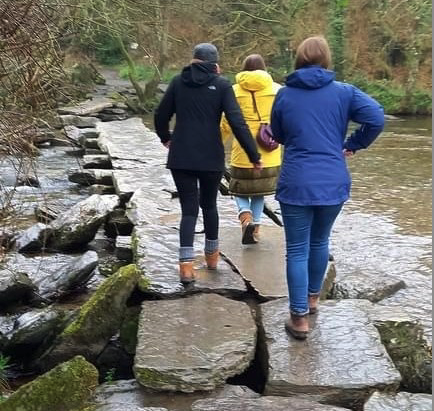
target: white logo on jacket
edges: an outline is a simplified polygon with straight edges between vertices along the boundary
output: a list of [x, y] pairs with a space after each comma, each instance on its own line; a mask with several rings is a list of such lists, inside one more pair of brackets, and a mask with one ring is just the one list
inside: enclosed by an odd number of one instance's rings
[[208, 89], [212, 90], [216, 90], [216, 86], [212, 85], [207, 87], [209, 88]]

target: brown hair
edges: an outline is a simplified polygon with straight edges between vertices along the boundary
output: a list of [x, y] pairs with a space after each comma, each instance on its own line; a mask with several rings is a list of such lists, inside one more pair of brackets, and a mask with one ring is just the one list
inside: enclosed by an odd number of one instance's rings
[[250, 55], [244, 60], [242, 68], [243, 71], [265, 70], [266, 68], [265, 62], [262, 56], [258, 54], [254, 54]]
[[310, 37], [304, 40], [299, 46], [296, 53], [295, 70], [306, 66], [313, 65], [317, 65], [321, 66], [326, 69], [330, 68], [331, 64], [331, 54], [329, 46], [326, 39], [321, 36], [317, 36], [313, 37]]

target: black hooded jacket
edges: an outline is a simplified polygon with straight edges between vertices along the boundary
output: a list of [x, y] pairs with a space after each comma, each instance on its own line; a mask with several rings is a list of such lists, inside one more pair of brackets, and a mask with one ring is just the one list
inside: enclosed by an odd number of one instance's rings
[[[212, 171], [221, 171], [225, 170], [224, 151], [220, 130], [220, 124], [223, 111], [235, 135], [252, 163], [257, 163], [260, 159], [256, 144], [244, 119], [236, 99], [230, 82], [215, 73], [215, 65], [207, 63], [195, 63], [184, 68], [181, 74], [175, 77], [170, 84], [160, 104], [155, 112], [155, 126], [157, 134], [163, 143], [171, 142], [168, 159], [167, 168], [174, 169]], [[173, 135], [169, 130], [169, 123], [174, 114], [176, 114], [176, 123]]]

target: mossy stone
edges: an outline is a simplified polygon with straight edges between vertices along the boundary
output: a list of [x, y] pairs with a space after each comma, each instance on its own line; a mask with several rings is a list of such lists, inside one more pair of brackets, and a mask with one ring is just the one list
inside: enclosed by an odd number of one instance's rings
[[98, 371], [93, 365], [89, 363], [80, 355], [67, 362], [60, 364], [50, 371], [31, 382], [21, 387], [6, 400], [0, 404], [0, 411], [71, 411], [85, 407], [98, 384]]
[[94, 361], [104, 348], [112, 336], [118, 332], [124, 317], [127, 301], [138, 282], [140, 275], [135, 265], [132, 264], [121, 268], [118, 272], [109, 277], [98, 289], [95, 293], [83, 306], [80, 310], [77, 319], [68, 326], [59, 337], [52, 348], [39, 360], [43, 367], [50, 366], [77, 355], [82, 355], [89, 360]]

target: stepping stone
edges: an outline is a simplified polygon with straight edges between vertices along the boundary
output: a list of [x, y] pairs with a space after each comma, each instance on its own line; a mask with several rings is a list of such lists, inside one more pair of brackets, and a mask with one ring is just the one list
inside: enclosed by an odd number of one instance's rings
[[378, 392], [375, 392], [364, 406], [364, 411], [432, 411], [432, 396], [427, 394], [413, 394], [402, 392], [395, 395], [390, 395]]
[[365, 299], [375, 303], [380, 301], [393, 295], [400, 290], [406, 287], [405, 281], [391, 277], [383, 277], [377, 274], [370, 274], [359, 273], [342, 276], [336, 281], [331, 294], [332, 299]]
[[[288, 292], [285, 269], [286, 265], [286, 246], [283, 229], [278, 227], [268, 226], [261, 226], [261, 238], [258, 244], [245, 246], [241, 244], [241, 236], [239, 228], [225, 227], [221, 227], [220, 231], [221, 245], [221, 249], [224, 254], [235, 266], [245, 280], [263, 297], [269, 299], [279, 298], [288, 296]], [[331, 288], [336, 275], [333, 263], [329, 263], [327, 270], [327, 274], [324, 286], [324, 294], [327, 294]]]
[[73, 115], [61, 115], [60, 118], [64, 126], [74, 126], [78, 128], [95, 128], [97, 124], [101, 122], [101, 120], [97, 118], [93, 117], [85, 117]]
[[133, 253], [136, 257], [136, 263], [150, 281], [150, 285], [144, 292], [160, 297], [169, 297], [198, 292], [213, 292], [230, 296], [241, 296], [247, 293], [247, 287], [241, 276], [237, 273], [224, 261], [220, 260], [217, 270], [213, 271], [205, 269], [204, 257], [200, 256], [194, 264], [197, 268], [195, 285], [186, 288], [179, 282], [179, 265], [178, 261], [179, 235], [178, 230], [162, 225], [149, 225], [141, 227], [136, 227], [133, 233]]
[[269, 356], [268, 375], [265, 391], [267, 395], [288, 396], [303, 394], [316, 401], [351, 407], [365, 401], [375, 388], [394, 390], [398, 388], [401, 378], [381, 342], [380, 336], [365, 310], [366, 304], [355, 300], [329, 301], [321, 304], [319, 314], [310, 318], [311, 331], [306, 341], [300, 342], [287, 335], [284, 328], [284, 321], [288, 315], [288, 302], [286, 298], [261, 305], [263, 325], [265, 333], [266, 348]]
[[255, 399], [225, 398], [220, 399], [216, 398], [210, 399], [200, 400], [194, 403], [190, 411], [277, 411], [350, 411], [347, 409], [328, 405], [324, 405], [302, 399], [295, 398], [271, 397], [263, 397]]
[[87, 100], [80, 103], [75, 106], [69, 107], [65, 107], [58, 109], [58, 113], [64, 115], [86, 116], [97, 113], [106, 109], [113, 107], [113, 101], [109, 99], [105, 98], [95, 98], [97, 99]]
[[143, 164], [145, 156], [154, 155], [155, 157], [155, 152], [150, 154], [149, 145], [147, 140], [154, 140], [159, 143], [158, 137], [145, 126], [140, 118], [132, 118], [130, 119], [121, 121], [101, 122], [97, 124], [97, 130], [100, 134], [98, 139], [99, 147], [110, 156], [111, 159], [133, 160]]
[[83, 168], [86, 169], [111, 169], [111, 165], [110, 161], [109, 156], [105, 155], [101, 155], [95, 154], [97, 155], [87, 155], [83, 156]]
[[[134, 380], [120, 380], [100, 385], [97, 389], [92, 402], [102, 406], [110, 406], [122, 404], [123, 407], [152, 407], [163, 407], [169, 410], [184, 411], [191, 411], [191, 405], [198, 400], [211, 397], [216, 398], [238, 397], [239, 398], [256, 398], [260, 396], [246, 387], [240, 386], [225, 385], [212, 392], [199, 392], [191, 393], [169, 392], [161, 392], [148, 390], [143, 387]], [[126, 408], [126, 411], [130, 411], [130, 409]]]
[[145, 387], [162, 391], [179, 391], [183, 392], [210, 391], [224, 384], [227, 379], [244, 372], [249, 366], [255, 355], [257, 329], [248, 304], [228, 299], [214, 294], [202, 294], [187, 298], [159, 301], [145, 301], [142, 306], [142, 312], [140, 318], [134, 370], [137, 381]]

